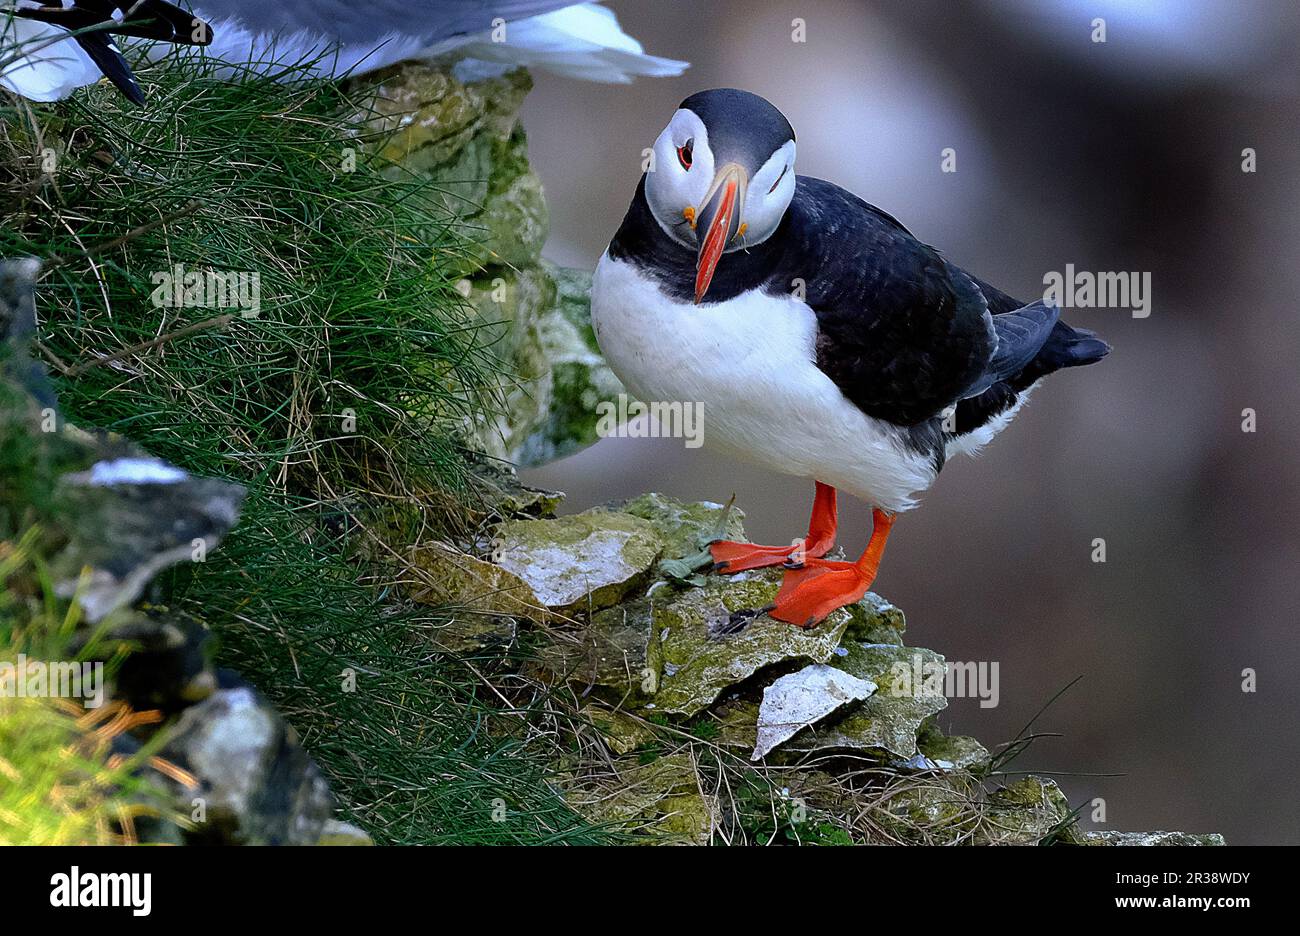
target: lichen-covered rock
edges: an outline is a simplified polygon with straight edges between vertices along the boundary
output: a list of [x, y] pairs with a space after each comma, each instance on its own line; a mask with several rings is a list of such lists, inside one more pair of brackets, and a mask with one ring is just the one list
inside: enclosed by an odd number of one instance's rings
[[1086, 844], [1086, 839], [1078, 828], [1066, 797], [1054, 781], [1036, 776], [1029, 776], [1002, 787], [989, 794], [987, 804], [989, 820], [984, 836], [988, 841], [998, 844], [1041, 844], [1050, 837], [1052, 844]]
[[876, 684], [853, 676], [839, 669], [823, 664], [812, 664], [796, 672], [780, 677], [764, 688], [762, 701], [758, 710], [756, 743], [751, 759], [758, 760], [803, 729], [849, 704], [866, 699], [877, 690]]
[[467, 499], [470, 517], [475, 522], [481, 523], [490, 520], [537, 518], [553, 518], [565, 495], [561, 492], [550, 491], [525, 485], [519, 480], [517, 472], [511, 465], [477, 456], [471, 463], [471, 482], [474, 490]]
[[826, 663], [832, 658], [849, 619], [849, 613], [840, 609], [815, 628], [804, 630], [757, 613], [772, 603], [781, 580], [779, 570], [763, 570], [727, 577], [711, 576], [703, 586], [681, 590], [668, 587], [656, 588], [648, 598], [627, 608], [628, 613], [650, 618], [663, 665], [657, 692], [649, 703], [658, 711], [678, 715], [692, 716], [715, 702], [724, 691], [777, 664]]
[[1147, 832], [1091, 831], [1086, 834], [1086, 844], [1091, 845], [1116, 846], [1225, 846], [1226, 842], [1222, 834], [1194, 834], [1176, 831], [1172, 832], [1159, 831]]
[[592, 704], [582, 708], [581, 713], [601, 734], [609, 748], [617, 754], [626, 754], [653, 742], [656, 736], [653, 727], [643, 719], [626, 712], [608, 708], [601, 705]]
[[551, 308], [542, 310], [536, 322], [540, 356], [549, 366], [549, 400], [540, 390], [534, 390], [534, 397], [545, 406], [537, 406], [538, 416], [526, 434], [515, 432], [516, 441], [508, 455], [520, 465], [539, 465], [565, 456], [596, 442], [601, 403], [615, 400], [625, 390], [600, 353], [590, 319], [590, 272], [556, 267], [544, 263], [543, 267], [556, 284], [555, 302]]
[[717, 826], [720, 811], [715, 797], [702, 795], [694, 763], [688, 753], [678, 753], [657, 758], [647, 763], [616, 761], [617, 778], [602, 777], [599, 784], [584, 784], [572, 778], [562, 782], [567, 800], [572, 807], [591, 821], [632, 832], [651, 833], [656, 844], [708, 844]]
[[541, 623], [550, 620], [550, 613], [527, 582], [506, 568], [471, 556], [445, 543], [430, 541], [411, 548], [408, 552], [412, 583], [407, 589], [413, 599], [423, 603], [454, 607], [456, 613], [433, 637], [442, 648], [456, 652], [467, 652], [491, 646], [504, 646], [512, 643], [517, 631], [513, 618], [520, 617]]
[[198, 817], [189, 838], [200, 843], [317, 845], [333, 816], [334, 805], [323, 775], [297, 741], [296, 734], [259, 695], [245, 685], [221, 689], [202, 702], [184, 710], [161, 755], [195, 776], [197, 786], [184, 785], [181, 794], [192, 806], [191, 815]]
[[[786, 752], [817, 753], [846, 750], [871, 753], [889, 760], [909, 760], [918, 754], [917, 737], [927, 719], [946, 707], [947, 701], [942, 692], [943, 657], [930, 650], [893, 645], [847, 641], [829, 662], [833, 666], [862, 679], [870, 680], [878, 685], [877, 691], [843, 718], [810, 728], [785, 744]], [[940, 673], [938, 685], [914, 678], [918, 670], [923, 673]]]
[[878, 643], [902, 646], [906, 626], [905, 617], [902, 610], [874, 592], [868, 592], [861, 600], [848, 608], [851, 618], [844, 639], [868, 644]]
[[929, 763], [913, 765], [922, 769], [956, 770], [967, 770], [986, 766], [989, 760], [989, 751], [974, 738], [966, 736], [947, 736], [931, 725], [925, 727], [918, 739], [919, 757]]
[[539, 663], [552, 676], [582, 687], [584, 692], [595, 690], [615, 703], [637, 704], [649, 700], [657, 689], [662, 666], [662, 658], [651, 615], [645, 613], [639, 603], [633, 602], [598, 612], [592, 616], [589, 625], [576, 634], [554, 632], [554, 642], [540, 651]]
[[623, 512], [649, 521], [664, 540], [664, 556], [676, 557], [695, 552], [715, 538], [743, 539], [743, 512], [733, 507], [729, 512], [721, 505], [710, 502], [685, 502], [657, 493], [647, 493], [607, 509]]
[[382, 84], [370, 103], [370, 123], [381, 137], [380, 155], [394, 163], [392, 171], [428, 177], [470, 241], [465, 250], [438, 257], [438, 262], [461, 281], [462, 292], [486, 325], [505, 366], [501, 388], [505, 404], [492, 421], [468, 427], [485, 453], [522, 465], [537, 465], [577, 450], [596, 441], [597, 404], [618, 395], [623, 388], [600, 357], [589, 319], [590, 272], [561, 270], [541, 261], [550, 220], [541, 183], [528, 162], [526, 138], [517, 111], [532, 82], [522, 69], [490, 79], [462, 84], [441, 64], [404, 63], [380, 73]]
[[893, 788], [880, 804], [876, 819], [887, 832], [889, 841], [902, 844], [949, 844], [961, 841], [969, 842], [979, 826], [981, 790], [967, 775], [959, 773], [946, 774], [932, 773], [919, 780]]
[[542, 604], [561, 613], [594, 611], [613, 605], [645, 583], [662, 549], [662, 541], [650, 522], [627, 514], [608, 512], [590, 512], [549, 520], [509, 520], [496, 527], [493, 560], [528, 584]]

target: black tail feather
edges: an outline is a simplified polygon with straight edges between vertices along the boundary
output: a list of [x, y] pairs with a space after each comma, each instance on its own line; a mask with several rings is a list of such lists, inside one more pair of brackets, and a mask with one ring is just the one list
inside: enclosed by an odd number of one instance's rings
[[972, 431], [1013, 406], [1021, 393], [1043, 377], [1063, 368], [1087, 365], [1098, 362], [1110, 352], [1110, 346], [1090, 331], [1072, 327], [1063, 321], [1057, 320], [1050, 334], [1036, 355], [1019, 373], [991, 385], [981, 393], [958, 402], [955, 409], [953, 434], [959, 436]]
[[1058, 321], [1040, 351], [1021, 373], [1010, 380], [1011, 386], [1018, 391], [1026, 388], [1042, 377], [1064, 368], [1087, 365], [1098, 362], [1110, 352], [1110, 346], [1090, 330], [1074, 328], [1063, 321]]
[[107, 32], [90, 32], [77, 35], [76, 40], [103, 73], [129, 100], [138, 105], [144, 104], [145, 98], [130, 68]]

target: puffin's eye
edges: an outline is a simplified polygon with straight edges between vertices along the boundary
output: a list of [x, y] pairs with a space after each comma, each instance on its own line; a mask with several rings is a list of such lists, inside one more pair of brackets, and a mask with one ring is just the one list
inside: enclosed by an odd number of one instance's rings
[[780, 175], [770, 188], [768, 194], [772, 194], [783, 179], [789, 169], [789, 165], [787, 164]]
[[677, 147], [676, 151], [680, 163], [685, 170], [689, 171], [691, 167], [693, 159], [693, 139], [689, 139], [681, 146]]

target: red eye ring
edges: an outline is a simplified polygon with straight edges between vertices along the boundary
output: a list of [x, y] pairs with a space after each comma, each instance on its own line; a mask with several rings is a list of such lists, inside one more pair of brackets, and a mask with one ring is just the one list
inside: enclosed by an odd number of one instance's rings
[[780, 175], [770, 188], [768, 192], [769, 195], [774, 192], [789, 170], [789, 165], [787, 164]]
[[692, 152], [693, 140], [688, 140], [686, 143], [676, 149], [679, 162], [684, 169], [689, 171], [693, 162], [693, 154]]

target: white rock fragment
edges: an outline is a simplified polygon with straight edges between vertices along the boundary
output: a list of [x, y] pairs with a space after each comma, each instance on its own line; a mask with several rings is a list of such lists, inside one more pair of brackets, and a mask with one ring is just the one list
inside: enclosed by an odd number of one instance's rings
[[758, 760], [806, 727], [849, 704], [870, 697], [878, 687], [870, 680], [855, 677], [841, 670], [822, 664], [812, 664], [794, 673], [781, 677], [765, 688], [757, 719], [757, 741], [751, 760]]
[[[94, 463], [89, 472], [88, 483], [93, 486], [106, 486], [118, 484], [173, 484], [184, 480], [188, 477], [184, 471], [160, 460], [128, 457]], [[86, 476], [75, 476], [78, 481]]]

